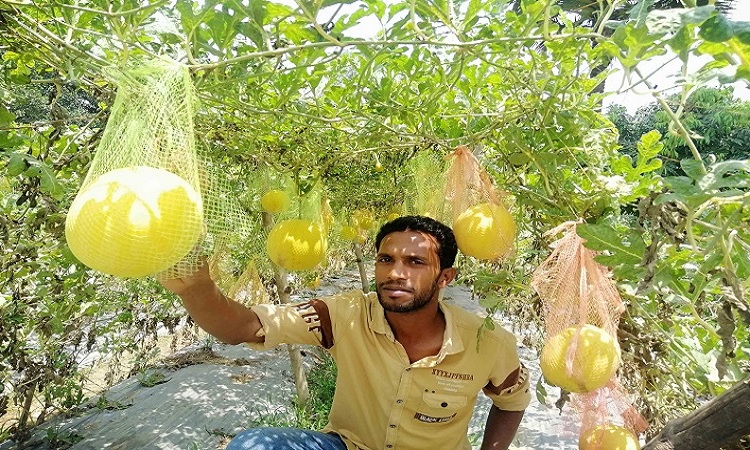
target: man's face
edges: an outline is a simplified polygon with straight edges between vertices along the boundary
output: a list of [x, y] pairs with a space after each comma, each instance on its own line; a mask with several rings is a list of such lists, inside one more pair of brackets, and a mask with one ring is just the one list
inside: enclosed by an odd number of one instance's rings
[[439, 290], [447, 285], [452, 280], [454, 273], [453, 269], [440, 270], [437, 241], [432, 237], [421, 232], [405, 231], [388, 234], [382, 240], [376, 257], [375, 272], [376, 289], [380, 303], [386, 311], [404, 313], [418, 310], [438, 296]]

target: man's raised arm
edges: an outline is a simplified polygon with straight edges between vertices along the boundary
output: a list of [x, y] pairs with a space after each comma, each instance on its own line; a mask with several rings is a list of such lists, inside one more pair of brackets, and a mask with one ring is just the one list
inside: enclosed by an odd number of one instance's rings
[[208, 264], [204, 263], [200, 270], [189, 277], [170, 279], [160, 279], [159, 282], [167, 289], [180, 297], [187, 311], [191, 317], [201, 328], [221, 341], [230, 344], [237, 344], [247, 342], [262, 342], [264, 338], [255, 336], [262, 326], [258, 317], [252, 310], [237, 302], [226, 297], [211, 278], [209, 272]]

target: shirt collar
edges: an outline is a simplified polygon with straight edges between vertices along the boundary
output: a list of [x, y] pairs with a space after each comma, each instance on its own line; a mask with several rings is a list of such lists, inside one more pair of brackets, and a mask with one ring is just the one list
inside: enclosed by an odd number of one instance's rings
[[[451, 310], [443, 301], [439, 301], [438, 306], [443, 313], [446, 321], [446, 331], [443, 338], [443, 343], [440, 351], [437, 356], [438, 362], [442, 361], [445, 356], [458, 353], [464, 350], [464, 345], [459, 331]], [[373, 332], [385, 335], [391, 339], [395, 339], [392, 331], [385, 317], [385, 312], [378, 299], [376, 293], [369, 293], [371, 307], [370, 308], [371, 317], [369, 321], [369, 327]]]

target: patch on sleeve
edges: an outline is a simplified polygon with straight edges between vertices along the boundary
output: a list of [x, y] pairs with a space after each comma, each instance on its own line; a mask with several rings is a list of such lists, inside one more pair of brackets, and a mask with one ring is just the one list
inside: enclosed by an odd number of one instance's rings
[[330, 349], [333, 344], [333, 338], [330, 314], [326, 303], [318, 299], [314, 299], [310, 301], [293, 305], [297, 312], [305, 321], [308, 325], [308, 331], [317, 334], [324, 348]]
[[527, 385], [527, 381], [529, 377], [528, 369], [521, 363], [517, 382], [512, 386], [507, 388], [502, 391], [503, 394], [510, 394], [515, 392]]

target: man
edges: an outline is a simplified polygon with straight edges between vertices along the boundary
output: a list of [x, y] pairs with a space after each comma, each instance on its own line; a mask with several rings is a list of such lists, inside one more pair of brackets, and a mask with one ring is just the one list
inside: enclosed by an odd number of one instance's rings
[[477, 334], [483, 319], [456, 307], [440, 303], [441, 292], [455, 277], [456, 240], [450, 228], [428, 217], [406, 216], [386, 223], [376, 236], [375, 295], [355, 291], [293, 305], [259, 305], [248, 308], [224, 296], [210, 278], [207, 267], [188, 279], [164, 280], [164, 286], [179, 295], [192, 318], [206, 331], [227, 343], [246, 343], [255, 348], [269, 348], [281, 343], [313, 344], [326, 348], [336, 361], [338, 369], [337, 385], [328, 425], [322, 431], [264, 428], [251, 429], [237, 435], [228, 446], [228, 450], [274, 450], [278, 449], [327, 450], [383, 449], [416, 450], [433, 449], [458, 450], [471, 449], [466, 433], [478, 392], [482, 389], [493, 401], [486, 424], [482, 449], [508, 449], [530, 399], [528, 375], [519, 361], [514, 336], [500, 327]]

